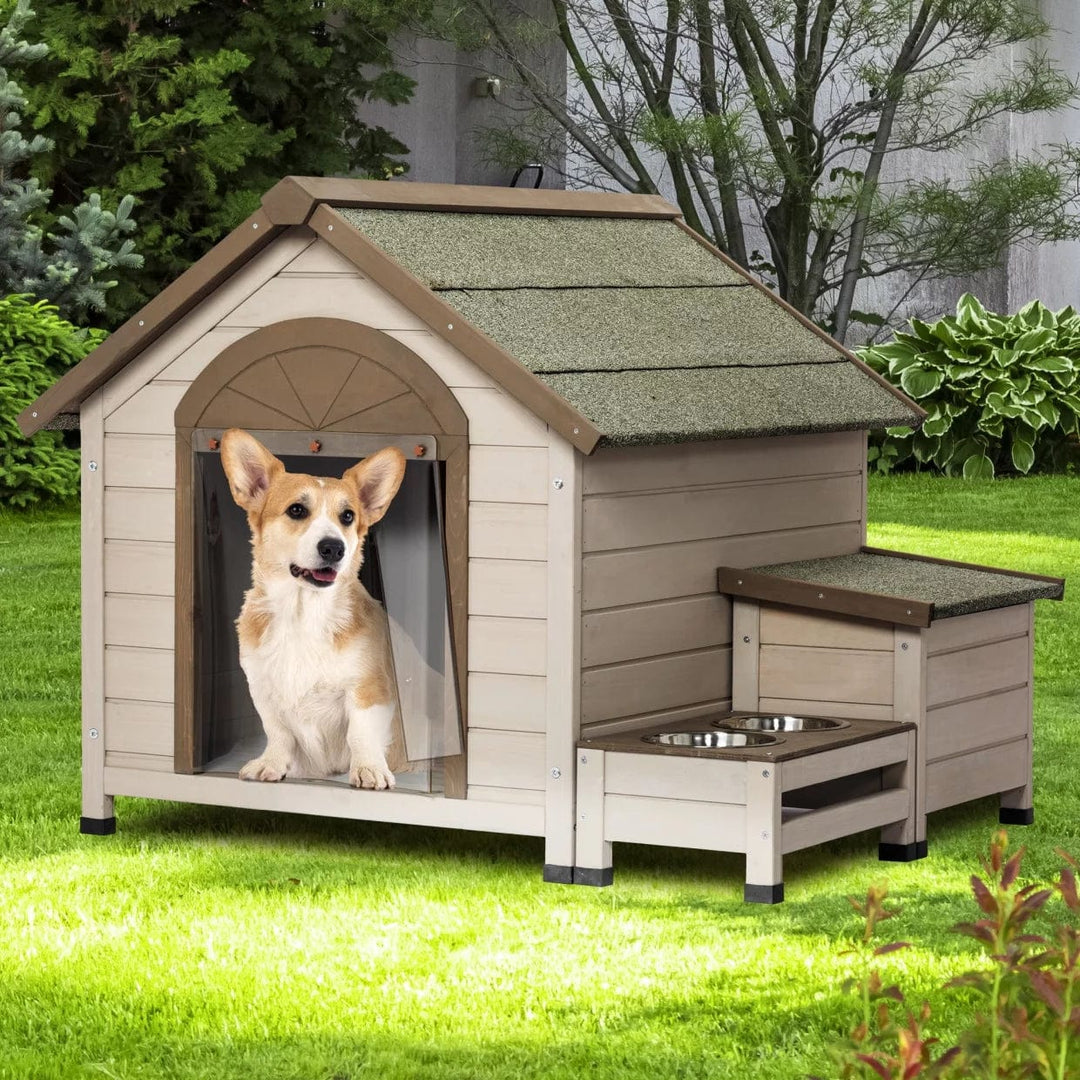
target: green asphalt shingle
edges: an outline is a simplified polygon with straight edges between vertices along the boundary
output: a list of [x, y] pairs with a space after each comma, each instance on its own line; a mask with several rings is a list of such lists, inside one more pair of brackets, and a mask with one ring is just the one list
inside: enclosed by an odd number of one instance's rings
[[1057, 583], [964, 567], [926, 562], [922, 560], [860, 552], [841, 556], [757, 567], [756, 572], [797, 581], [925, 602], [934, 604], [934, 620], [1025, 603], [1035, 599], [1062, 599], [1064, 587]]

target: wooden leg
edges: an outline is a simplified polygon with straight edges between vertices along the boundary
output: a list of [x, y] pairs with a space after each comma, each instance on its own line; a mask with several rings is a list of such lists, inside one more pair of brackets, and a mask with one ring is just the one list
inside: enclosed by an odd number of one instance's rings
[[1026, 720], [1025, 770], [1026, 782], [1024, 786], [1000, 793], [999, 820], [1001, 824], [1012, 825], [1028, 825], [1034, 822], [1032, 773], [1033, 727], [1033, 653], [1034, 631], [1034, 604], [1029, 602], [1028, 692], [1026, 696], [1027, 715]]
[[780, 903], [784, 897], [782, 858], [781, 786], [779, 782], [779, 766], [766, 762], [747, 762], [746, 843], [746, 879], [744, 889], [744, 901], [756, 903]]
[[[909, 793], [909, 809], [907, 817], [901, 821], [883, 827], [879, 847], [879, 859], [883, 861], [908, 862], [925, 857], [927, 853], [925, 835], [920, 839], [917, 835], [917, 822], [915, 793], [917, 736], [914, 730], [908, 733], [908, 756], [906, 760], [887, 767], [882, 770], [883, 789], [903, 789]], [[925, 824], [925, 815], [921, 818]]]
[[612, 844], [604, 839], [604, 790], [605, 752], [593, 750], [579, 750], [577, 766], [577, 817], [576, 862], [573, 872], [573, 883], [594, 886], [609, 886], [613, 882]]

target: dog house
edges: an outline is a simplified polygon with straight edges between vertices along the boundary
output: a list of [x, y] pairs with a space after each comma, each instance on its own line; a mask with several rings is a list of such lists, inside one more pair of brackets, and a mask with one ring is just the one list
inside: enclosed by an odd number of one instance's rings
[[[83, 446], [83, 831], [113, 832], [115, 795], [544, 836], [547, 881], [608, 883], [613, 840], [746, 852], [748, 900], [781, 899], [783, 853], [868, 828], [882, 828], [883, 857], [912, 858], [924, 852], [926, 811], [996, 791], [1021, 819], [1031, 812], [1031, 601], [1061, 594], [1061, 581], [954, 566], [963, 587], [927, 562], [865, 551], [866, 431], [921, 420], [921, 410], [686, 227], [677, 209], [658, 197], [287, 177], [265, 196], [261, 208], [29, 407], [19, 419], [25, 434], [78, 417]], [[243, 515], [227, 497], [216, 447], [226, 427], [246, 427], [295, 470], [334, 475], [382, 445], [397, 445], [409, 458], [402, 494], [374, 532], [364, 581], [390, 614], [409, 771], [394, 791], [356, 791], [341, 780], [241, 782], [236, 769], [260, 731], [238, 664], [233, 626], [250, 569]], [[777, 731], [752, 731], [762, 711], [801, 714]], [[899, 577], [864, 572], [871, 556], [904, 565]], [[954, 779], [974, 764], [983, 774], [977, 783]]]

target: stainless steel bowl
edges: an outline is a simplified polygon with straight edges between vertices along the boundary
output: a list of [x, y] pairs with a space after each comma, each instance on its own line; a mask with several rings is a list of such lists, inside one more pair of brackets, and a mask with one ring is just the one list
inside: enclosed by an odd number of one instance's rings
[[795, 732], [833, 730], [850, 726], [847, 721], [821, 717], [771, 716], [761, 716], [731, 717], [713, 721], [714, 726], [722, 730], [736, 732], [779, 732], [786, 733]]
[[666, 732], [643, 736], [643, 741], [659, 745], [708, 749], [744, 748], [746, 747], [772, 745], [780, 741], [775, 736], [750, 732], [739, 732], [716, 730], [702, 730], [700, 731], [686, 731]]

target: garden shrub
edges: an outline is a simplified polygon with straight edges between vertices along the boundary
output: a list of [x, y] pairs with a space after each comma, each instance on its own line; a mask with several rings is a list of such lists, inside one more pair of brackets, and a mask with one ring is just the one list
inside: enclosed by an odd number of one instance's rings
[[60, 431], [41, 431], [28, 440], [17, 427], [16, 416], [55, 382], [70, 367], [79, 361], [106, 336], [102, 330], [80, 330], [60, 317], [55, 306], [22, 294], [0, 298], [0, 490], [0, 506], [21, 507], [47, 500], [64, 500], [77, 494], [79, 487], [79, 453], [66, 445]]
[[1080, 416], [1080, 314], [1070, 306], [1055, 313], [1036, 300], [1011, 317], [989, 313], [973, 295], [966, 294], [958, 301], [956, 313], [929, 324], [912, 318], [911, 333], [897, 333], [894, 341], [860, 350], [862, 360], [920, 404], [929, 414], [920, 429], [892, 428], [874, 439], [868, 456], [872, 465], [883, 474], [910, 461], [969, 478], [990, 478], [1000, 471], [1061, 468], [1075, 448]]

